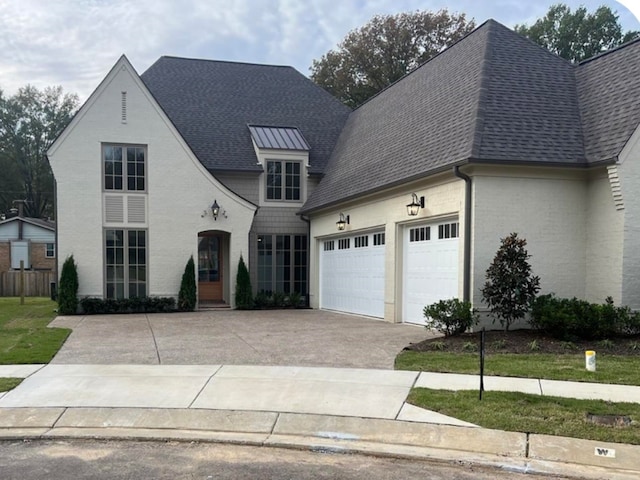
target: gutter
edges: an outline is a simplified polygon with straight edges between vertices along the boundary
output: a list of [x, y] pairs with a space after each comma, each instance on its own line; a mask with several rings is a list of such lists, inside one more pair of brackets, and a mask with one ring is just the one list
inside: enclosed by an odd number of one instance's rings
[[307, 293], [305, 296], [305, 307], [310, 309], [310, 272], [311, 252], [310, 248], [311, 242], [311, 229], [310, 218], [303, 214], [299, 214], [301, 220], [305, 221], [307, 224], [307, 262], [306, 275]]
[[471, 237], [472, 189], [472, 181], [470, 177], [460, 171], [460, 167], [457, 165], [452, 169], [455, 176], [465, 181], [465, 210], [464, 233], [463, 281], [463, 301], [470, 302], [470, 281], [471, 271], [470, 267], [471, 253]]

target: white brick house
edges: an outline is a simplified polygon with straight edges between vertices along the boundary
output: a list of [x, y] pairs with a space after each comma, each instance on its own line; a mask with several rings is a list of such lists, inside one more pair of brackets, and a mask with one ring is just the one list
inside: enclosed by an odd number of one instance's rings
[[[73, 252], [80, 269], [80, 294], [93, 296], [176, 295], [188, 255], [199, 258], [199, 300], [233, 302], [235, 271], [240, 254], [248, 262], [255, 291], [303, 292], [313, 307], [366, 315], [392, 322], [422, 323], [422, 306], [442, 298], [465, 297], [481, 308], [480, 287], [501, 239], [514, 231], [527, 240], [534, 272], [541, 277], [542, 291], [602, 302], [609, 295], [618, 303], [640, 309], [640, 200], [636, 193], [640, 185], [640, 40], [576, 65], [571, 64], [491, 20], [352, 112], [289, 67], [236, 64], [164, 57], [140, 77], [123, 56], [48, 152], [57, 183], [59, 243], [59, 262]], [[221, 208], [216, 220], [209, 208], [214, 200]], [[420, 206], [409, 216], [407, 205]]]

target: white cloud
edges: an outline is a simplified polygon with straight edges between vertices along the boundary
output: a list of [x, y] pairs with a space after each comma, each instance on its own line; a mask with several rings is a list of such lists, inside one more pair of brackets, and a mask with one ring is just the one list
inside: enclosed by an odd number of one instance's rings
[[[501, 0], [495, 2], [426, 0], [243, 0], [0, 0], [0, 88], [9, 94], [28, 83], [41, 87], [62, 84], [66, 91], [77, 92], [84, 99], [91, 93], [121, 54], [125, 53], [141, 73], [160, 56], [167, 55], [292, 65], [306, 75], [313, 60], [335, 47], [348, 31], [363, 25], [375, 14], [385, 14], [424, 9], [436, 10], [444, 8], [473, 17], [480, 23], [491, 17], [509, 26], [519, 23], [531, 23], [545, 13], [554, 0], [532, 2], [525, 0]], [[626, 29], [640, 29], [638, 22], [622, 5], [612, 0], [573, 0], [566, 2], [573, 6], [584, 4], [591, 10], [604, 3], [621, 13], [621, 20]]]

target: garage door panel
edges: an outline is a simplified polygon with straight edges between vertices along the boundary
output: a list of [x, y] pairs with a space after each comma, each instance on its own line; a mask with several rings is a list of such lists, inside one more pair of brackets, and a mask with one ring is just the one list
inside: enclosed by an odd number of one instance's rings
[[[443, 225], [449, 225], [448, 229], [438, 228], [442, 223], [407, 227], [404, 234], [403, 293], [403, 321], [409, 323], [424, 324], [423, 310], [425, 306], [444, 299], [456, 298], [458, 294], [458, 240], [457, 236], [459, 231], [457, 222], [447, 222]], [[445, 231], [447, 235], [457, 235], [454, 238], [439, 238]]]
[[[384, 317], [384, 278], [385, 253], [384, 245], [373, 246], [373, 237], [370, 233], [367, 237], [367, 246], [355, 248], [355, 237], [342, 237], [350, 238], [349, 247], [340, 249], [338, 239], [334, 240], [334, 250], [326, 250], [326, 246], [321, 249], [320, 272], [320, 307], [322, 308], [382, 318]], [[360, 234], [359, 238], [365, 237]]]

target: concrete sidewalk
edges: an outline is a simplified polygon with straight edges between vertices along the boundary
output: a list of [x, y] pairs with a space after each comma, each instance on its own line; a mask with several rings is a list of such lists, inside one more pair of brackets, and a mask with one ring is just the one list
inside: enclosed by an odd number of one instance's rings
[[[0, 438], [130, 438], [214, 441], [314, 448], [450, 460], [463, 459], [522, 471], [579, 476], [586, 478], [637, 478], [640, 474], [640, 446], [625, 445], [485, 429], [404, 403], [412, 386], [458, 390], [478, 389], [478, 376], [385, 370], [219, 365], [49, 365], [0, 366], [0, 377], [26, 377], [20, 386], [0, 397]], [[519, 391], [538, 394], [632, 402], [640, 402], [640, 387], [495, 377], [485, 377], [485, 389]]]

